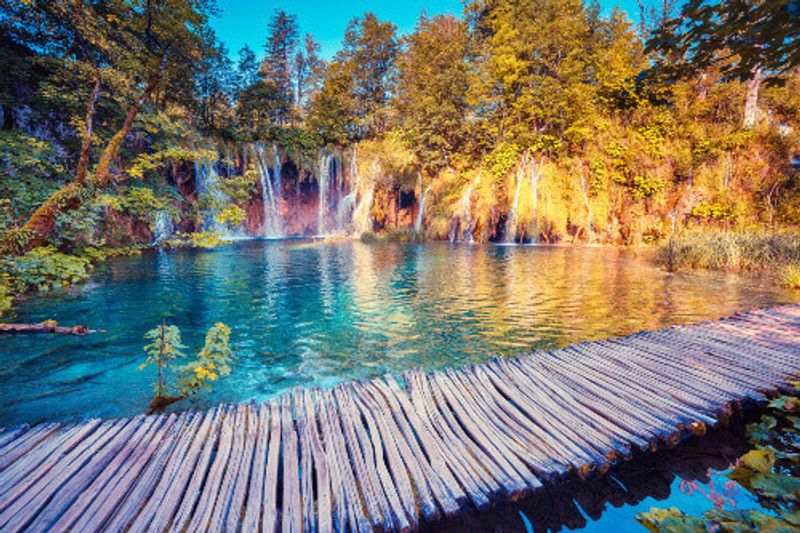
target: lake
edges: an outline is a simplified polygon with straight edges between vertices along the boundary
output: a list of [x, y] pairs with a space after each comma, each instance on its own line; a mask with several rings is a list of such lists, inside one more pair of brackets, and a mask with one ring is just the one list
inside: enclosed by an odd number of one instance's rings
[[70, 290], [30, 297], [22, 301], [15, 320], [29, 323], [53, 318], [63, 325], [82, 324], [105, 331], [85, 337], [46, 335], [5, 336], [0, 347], [0, 424], [132, 415], [147, 410], [156, 373], [152, 366], [142, 372], [144, 333], [166, 320], [180, 327], [189, 352], [200, 347], [206, 330], [219, 320], [231, 327], [236, 356], [232, 374], [215, 385], [213, 392], [176, 405], [175, 409], [271, 398], [296, 386], [328, 386], [343, 380], [364, 379], [417, 367], [432, 369], [476, 363], [497, 355], [512, 356], [537, 348], [561, 347], [575, 341], [595, 339], [669, 325], [716, 318], [749, 308], [800, 301], [799, 297], [756, 275], [715, 272], [666, 273], [652, 262], [652, 250], [605, 247], [567, 247], [424, 244], [367, 244], [356, 241], [326, 243], [303, 240], [242, 241], [214, 250], [147, 251], [140, 256], [110, 260], [88, 283]]

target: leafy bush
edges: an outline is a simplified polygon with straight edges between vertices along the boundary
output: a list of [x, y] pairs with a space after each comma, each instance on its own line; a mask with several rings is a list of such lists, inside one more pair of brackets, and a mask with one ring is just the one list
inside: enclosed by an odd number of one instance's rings
[[237, 205], [228, 205], [217, 214], [214, 221], [232, 228], [238, 227], [246, 221], [246, 211]]
[[89, 259], [59, 252], [53, 246], [37, 247], [22, 256], [5, 259], [2, 269], [11, 280], [13, 291], [19, 293], [31, 290], [47, 291], [60, 287], [65, 287], [84, 280], [88, 278], [94, 266]]
[[726, 202], [712, 202], [702, 201], [692, 209], [691, 215], [696, 218], [717, 221], [725, 221], [732, 220], [735, 216], [735, 206]]

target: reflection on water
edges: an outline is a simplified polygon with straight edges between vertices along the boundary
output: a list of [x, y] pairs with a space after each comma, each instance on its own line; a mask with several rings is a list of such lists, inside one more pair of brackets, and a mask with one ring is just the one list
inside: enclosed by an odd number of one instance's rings
[[408, 245], [368, 245], [358, 242], [319, 244], [306, 241], [250, 241], [211, 251], [160, 251], [112, 261], [90, 283], [66, 293], [29, 298], [15, 319], [31, 322], [52, 318], [63, 324], [80, 323], [106, 332], [82, 338], [58, 336], [3, 337], [0, 349], [0, 424], [78, 417], [128, 415], [146, 410], [153, 376], [136, 370], [142, 358], [143, 333], [166, 319], [182, 328], [185, 344], [197, 349], [206, 330], [218, 320], [232, 326], [237, 358], [232, 376], [196, 404], [200, 408], [216, 402], [268, 398], [299, 385], [329, 385], [341, 380], [367, 378], [414, 367], [437, 368], [477, 362], [497, 354], [516, 355], [535, 347], [547, 348], [676, 323], [720, 317], [742, 309], [790, 302], [799, 298], [755, 277], [716, 272], [667, 274], [649, 262], [648, 251], [607, 248], [459, 246], [444, 244]]
[[665, 509], [674, 507], [698, 517], [715, 507], [728, 510], [761, 509], [756, 499], [740, 485], [728, 479], [726, 475], [737, 458], [751, 448], [742, 432], [743, 424], [738, 422], [730, 428], [713, 430], [703, 437], [693, 437], [675, 448], [651, 453], [640, 453], [630, 461], [617, 465], [603, 475], [587, 481], [575, 478], [547, 488], [524, 500], [501, 505], [487, 512], [471, 512], [457, 518], [426, 526], [424, 530], [439, 533], [471, 531], [516, 532], [542, 532], [580, 529], [585, 532], [622, 533], [640, 533], [648, 531], [635, 520], [636, 514], [649, 511], [653, 507]]

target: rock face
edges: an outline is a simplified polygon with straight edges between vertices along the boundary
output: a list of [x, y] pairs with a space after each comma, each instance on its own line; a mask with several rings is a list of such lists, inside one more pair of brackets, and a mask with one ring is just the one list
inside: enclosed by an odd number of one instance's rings
[[[283, 232], [285, 236], [311, 236], [316, 234], [317, 230], [319, 203], [319, 194], [317, 182], [308, 172], [298, 170], [293, 160], [286, 160], [281, 169], [280, 192], [277, 196], [277, 210], [282, 223]], [[256, 237], [265, 235], [265, 212], [263, 207], [264, 201], [263, 194], [259, 191], [252, 195], [244, 207], [246, 214], [244, 229], [248, 236]]]
[[153, 234], [147, 222], [131, 215], [122, 214], [110, 208], [106, 208], [104, 217], [106, 241], [107, 245], [112, 246], [127, 246], [152, 243], [153, 238]]
[[189, 162], [183, 162], [174, 165], [169, 170], [167, 178], [176, 188], [183, 201], [179, 202], [178, 206], [181, 214], [180, 219], [175, 225], [175, 232], [188, 233], [199, 231], [200, 227], [200, 223], [196, 216], [193, 216], [193, 212], [196, 211], [197, 201], [197, 183], [195, 173], [195, 167]]

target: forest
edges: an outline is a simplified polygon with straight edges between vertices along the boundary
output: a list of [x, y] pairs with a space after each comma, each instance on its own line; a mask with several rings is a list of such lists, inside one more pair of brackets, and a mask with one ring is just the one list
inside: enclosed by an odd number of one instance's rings
[[294, 15], [276, 9], [271, 19], [261, 61], [249, 46], [232, 53], [215, 36], [209, 22], [219, 8], [210, 0], [112, 1], [3, 0], [0, 6], [1, 93], [0, 245], [0, 306], [9, 307], [13, 296], [34, 289], [46, 290], [86, 278], [94, 266], [110, 255], [134, 253], [147, 245], [212, 247], [229, 238], [344, 235], [375, 239], [647, 245], [698, 232], [793, 232], [800, 222], [800, 46], [797, 2], [662, 2], [656, 8], [641, 4], [640, 22], [634, 24], [622, 10], [603, 11], [598, 4], [576, 0], [468, 1], [460, 17], [420, 15], [415, 31], [401, 36], [394, 24], [369, 13], [350, 21], [337, 55], [324, 61], [314, 36], [303, 32]]

